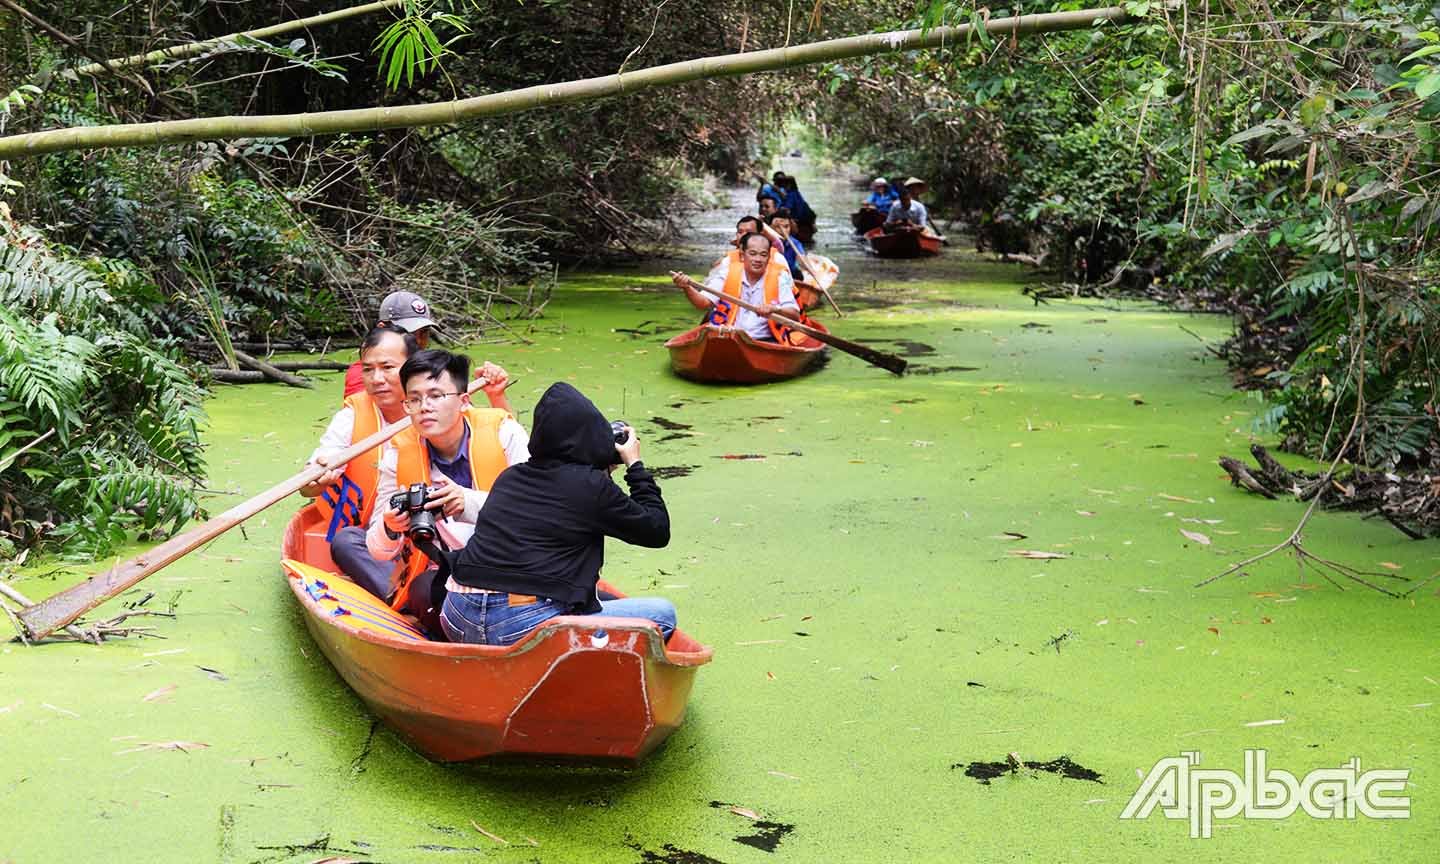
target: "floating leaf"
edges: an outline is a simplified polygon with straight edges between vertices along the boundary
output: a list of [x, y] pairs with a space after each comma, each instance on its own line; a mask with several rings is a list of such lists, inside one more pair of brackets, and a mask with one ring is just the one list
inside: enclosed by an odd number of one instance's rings
[[170, 684], [153, 691], [142, 698], [142, 701], [148, 703], [158, 701], [166, 698], [177, 689], [176, 685]]
[[735, 806], [728, 807], [729, 812], [754, 820], [758, 820], [762, 817], [756, 811], [746, 808]]
[[1189, 539], [1202, 545], [1210, 545], [1212, 541], [1208, 536], [1204, 534], [1183, 529], [1180, 529], [1180, 533]]
[[1392, 570], [1397, 570], [1402, 569], [1402, 565], [1393, 562], [1386, 561], [1380, 562], [1379, 566]]
[[1045, 560], [1054, 559], [1064, 559], [1070, 557], [1064, 554], [1037, 550], [1009, 550], [1009, 554], [1016, 557]]

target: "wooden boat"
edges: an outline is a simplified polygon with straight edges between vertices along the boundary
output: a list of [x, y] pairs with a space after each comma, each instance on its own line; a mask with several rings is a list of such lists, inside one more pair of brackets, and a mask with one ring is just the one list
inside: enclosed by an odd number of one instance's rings
[[942, 242], [940, 238], [927, 232], [911, 230], [905, 230], [887, 233], [881, 228], [876, 228], [867, 232], [864, 236], [873, 254], [883, 258], [909, 258], [938, 255], [940, 251]]
[[[770, 382], [794, 377], [808, 370], [823, 355], [826, 345], [809, 337], [798, 346], [756, 341], [739, 328], [702, 325], [673, 338], [665, 343], [670, 352], [672, 369], [681, 377], [704, 382], [749, 384]], [[820, 323], [809, 320], [810, 326], [828, 332]]]
[[818, 282], [805, 281], [795, 283], [796, 297], [802, 310], [809, 311], [819, 306], [823, 299], [823, 291], [828, 291], [838, 278], [839, 272], [838, 266], [828, 257], [809, 252], [804, 258], [811, 271], [818, 276]]
[[851, 221], [857, 234], [864, 234], [883, 225], [886, 215], [873, 207], [865, 207], [851, 214]]
[[[639, 619], [567, 615], [550, 620], [516, 645], [505, 647], [427, 641], [413, 625], [357, 585], [336, 574], [324, 536], [326, 525], [312, 506], [295, 514], [284, 535], [282, 564], [311, 636], [334, 668], [372, 712], [426, 757], [446, 763], [509, 755], [638, 761], [662, 743], [682, 722], [696, 671], [711, 659], [712, 650], [677, 629], [667, 646], [653, 623]], [[602, 589], [620, 594], [602, 581]]]

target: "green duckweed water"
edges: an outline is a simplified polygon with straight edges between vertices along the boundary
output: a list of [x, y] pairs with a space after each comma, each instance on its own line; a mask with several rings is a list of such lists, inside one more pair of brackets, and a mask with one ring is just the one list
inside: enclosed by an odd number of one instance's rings
[[[502, 361], [521, 382], [510, 392], [523, 420], [547, 384], [567, 378], [640, 431], [646, 464], [691, 470], [663, 482], [675, 536], [663, 551], [609, 545], [607, 574], [630, 590], [672, 597], [686, 629], [717, 650], [699, 675], [684, 728], [634, 771], [548, 766], [444, 766], [426, 762], [373, 720], [312, 644], [277, 567], [279, 535], [292, 507], [282, 504], [140, 585], [157, 608], [176, 598], [176, 620], [156, 622], [164, 638], [0, 651], [0, 861], [113, 860], [256, 862], [371, 861], [657, 862], [1038, 861], [1425, 860], [1440, 839], [1433, 793], [1440, 672], [1433, 587], [1402, 603], [1363, 589], [1343, 591], [1277, 557], [1201, 590], [1193, 583], [1285, 537], [1302, 511], [1294, 503], [1264, 501], [1229, 488], [1213, 458], [1245, 450], [1254, 403], [1230, 391], [1225, 373], [1181, 327], [1220, 339], [1227, 322], [1133, 305], [1033, 304], [1017, 292], [1020, 273], [949, 249], [947, 260], [857, 271], [906, 277], [840, 297], [855, 310], [836, 331], [907, 351], [922, 368], [977, 367], [895, 378], [842, 354], [806, 379], [760, 388], [705, 387], [672, 378], [661, 341], [696, 317], [654, 272], [566, 279], [531, 346], [488, 346], [472, 355]], [[1411, 768], [1412, 819], [1229, 821], [1208, 840], [1191, 840], [1185, 822], [1118, 820], [1144, 769], [1184, 750], [1201, 750], [1204, 767], [1241, 768], [1244, 749], [1265, 747], [1271, 764], [1299, 774], [1360, 757], [1363, 767]], [[338, 374], [312, 392], [266, 387], [221, 388], [208, 405], [215, 510], [297, 471], [339, 400]], [[1435, 571], [1436, 547], [1352, 516], [1317, 514], [1306, 537], [1313, 552], [1358, 566], [1422, 579]], [[1063, 756], [1101, 776], [1098, 782], [1027, 770], [981, 783], [964, 773], [968, 763], [1004, 761], [1008, 752], [1041, 763]], [[64, 584], [38, 568], [16, 584], [38, 598]], [[1016, 558], [1017, 549], [1061, 553], [1064, 559]]]

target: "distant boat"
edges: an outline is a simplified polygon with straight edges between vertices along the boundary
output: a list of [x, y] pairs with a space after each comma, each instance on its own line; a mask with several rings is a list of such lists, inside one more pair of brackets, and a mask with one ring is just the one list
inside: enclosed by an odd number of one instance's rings
[[[512, 647], [428, 641], [412, 623], [359, 586], [335, 573], [325, 538], [326, 520], [310, 505], [291, 518], [282, 542], [282, 565], [312, 638], [335, 670], [376, 715], [425, 757], [441, 762], [459, 762], [503, 755], [554, 756], [637, 761], [658, 747], [682, 722], [696, 671], [711, 660], [712, 650], [677, 629], [666, 645], [655, 624], [641, 619], [583, 615], [552, 618]], [[601, 589], [620, 594], [602, 579]]]
[[871, 251], [880, 258], [909, 258], [933, 256], [939, 254], [942, 242], [940, 237], [922, 231], [912, 230], [904, 230], [887, 233], [881, 228], [874, 228], [864, 235]]
[[874, 229], [883, 226], [886, 216], [877, 209], [872, 207], [865, 207], [851, 214], [851, 221], [856, 233], [862, 235]]
[[[799, 346], [757, 341], [738, 328], [702, 325], [666, 341], [665, 346], [670, 352], [672, 369], [678, 376], [702, 382], [752, 384], [766, 383], [795, 377], [810, 369], [820, 358], [826, 349], [824, 344], [808, 337]], [[810, 327], [829, 333], [824, 326], [814, 321], [808, 321]]]

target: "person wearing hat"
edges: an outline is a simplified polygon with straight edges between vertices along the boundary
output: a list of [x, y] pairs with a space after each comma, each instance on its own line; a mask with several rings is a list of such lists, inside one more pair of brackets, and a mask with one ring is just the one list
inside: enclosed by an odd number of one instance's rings
[[[407, 291], [397, 291], [389, 294], [381, 302], [377, 325], [393, 324], [414, 335], [418, 350], [425, 350], [429, 345], [431, 329], [437, 326], [430, 316], [430, 305], [417, 294]], [[357, 360], [347, 371], [344, 383], [344, 398], [364, 390], [364, 379], [360, 364]]]
[[870, 208], [876, 210], [882, 214], [888, 215], [891, 207], [898, 198], [891, 188], [888, 179], [880, 175], [871, 182], [871, 190], [862, 203], [862, 208]]

